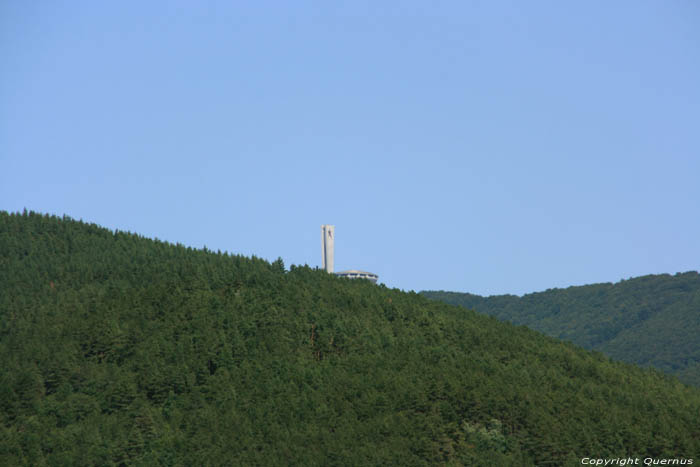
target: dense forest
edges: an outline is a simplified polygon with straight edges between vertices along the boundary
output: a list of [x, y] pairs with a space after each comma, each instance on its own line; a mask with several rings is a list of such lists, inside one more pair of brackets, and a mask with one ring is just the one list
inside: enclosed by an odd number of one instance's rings
[[193, 249], [73, 220], [28, 212], [0, 214], [0, 465], [318, 465], [579, 465], [582, 456], [684, 458], [700, 454], [700, 390], [654, 370], [621, 363], [520, 326], [410, 293], [330, 275], [320, 270], [211, 251]]
[[700, 273], [694, 271], [672, 275], [650, 275], [621, 281], [615, 284], [607, 283], [548, 290], [544, 292], [528, 294], [521, 297], [510, 295], [484, 297], [465, 293], [422, 291], [423, 296], [472, 309], [520, 325], [524, 325], [554, 337], [570, 341], [585, 348], [600, 351], [613, 358], [643, 366], [652, 366], [677, 377], [686, 383], [700, 386]]

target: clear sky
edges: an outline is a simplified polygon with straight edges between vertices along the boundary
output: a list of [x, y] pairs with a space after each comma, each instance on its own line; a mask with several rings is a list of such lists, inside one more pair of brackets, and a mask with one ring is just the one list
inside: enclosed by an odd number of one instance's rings
[[395, 1], [105, 2], [4, 0], [0, 10], [0, 210], [26, 209], [71, 217], [172, 242], [298, 264], [321, 265], [320, 224], [336, 225], [336, 270], [354, 268], [376, 272], [387, 286], [409, 290], [440, 289], [486, 294], [522, 293], [657, 273], [697, 270], [700, 263], [700, 1]]

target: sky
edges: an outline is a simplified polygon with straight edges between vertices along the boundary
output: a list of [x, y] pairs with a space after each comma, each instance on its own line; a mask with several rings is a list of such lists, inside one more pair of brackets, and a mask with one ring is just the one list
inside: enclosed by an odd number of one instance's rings
[[315, 267], [321, 264], [320, 224], [336, 225], [335, 268], [376, 272], [387, 286], [410, 290], [449, 290], [482, 294], [523, 294], [552, 288], [620, 280], [642, 275], [697, 270], [700, 263], [700, 3], [693, 1], [453, 1], [349, 2], [41, 1], [4, 0], [0, 6], [0, 210], [52, 213], [175, 243]]

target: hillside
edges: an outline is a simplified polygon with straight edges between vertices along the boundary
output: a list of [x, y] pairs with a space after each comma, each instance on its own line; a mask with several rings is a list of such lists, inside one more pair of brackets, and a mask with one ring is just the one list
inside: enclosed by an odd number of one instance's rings
[[570, 341], [585, 348], [600, 351], [612, 358], [644, 366], [652, 366], [677, 377], [689, 384], [700, 386], [700, 275], [696, 272], [674, 274], [650, 275], [622, 281], [614, 284], [606, 283], [549, 290], [520, 297], [509, 295], [485, 297], [464, 293], [426, 291], [420, 293], [429, 298], [468, 308], [520, 325], [524, 325], [554, 337]]
[[273, 262], [174, 245], [63, 218], [0, 212], [0, 391], [0, 465], [579, 465], [582, 456], [680, 458], [700, 454], [700, 392], [660, 373], [617, 362], [527, 329], [409, 293], [341, 278], [302, 265], [285, 269], [281, 260]]

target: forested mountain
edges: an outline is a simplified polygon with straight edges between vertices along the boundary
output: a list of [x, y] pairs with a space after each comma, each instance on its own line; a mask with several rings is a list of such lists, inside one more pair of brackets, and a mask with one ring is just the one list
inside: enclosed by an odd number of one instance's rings
[[521, 297], [510, 295], [484, 297], [466, 293], [425, 291], [420, 293], [427, 297], [475, 310], [515, 324], [524, 325], [554, 337], [570, 341], [585, 348], [600, 351], [613, 358], [644, 366], [652, 366], [671, 374], [688, 383], [700, 386], [700, 275], [694, 271], [672, 275], [651, 275], [615, 282], [548, 290], [544, 292], [528, 294]]
[[579, 465], [583, 456], [679, 458], [700, 454], [700, 391], [660, 373], [617, 362], [527, 329], [410, 293], [337, 277], [306, 266], [285, 268], [281, 260], [273, 262], [169, 244], [76, 221], [30, 213], [0, 213], [0, 465], [485, 465]]

